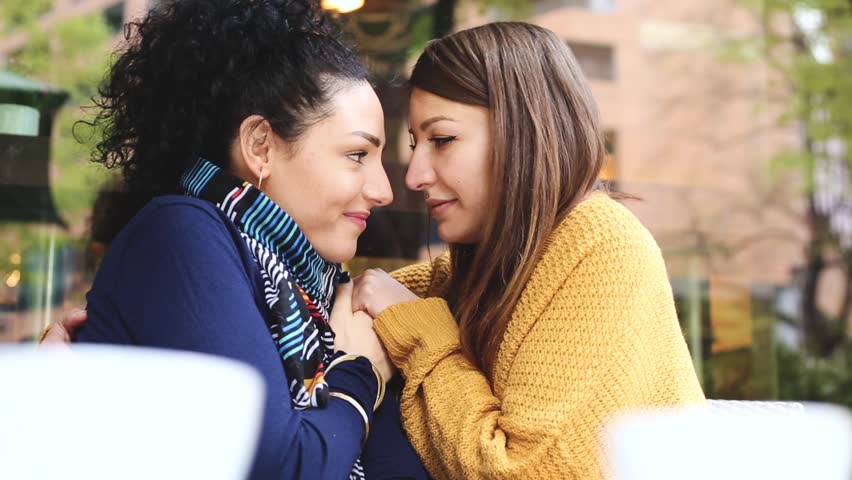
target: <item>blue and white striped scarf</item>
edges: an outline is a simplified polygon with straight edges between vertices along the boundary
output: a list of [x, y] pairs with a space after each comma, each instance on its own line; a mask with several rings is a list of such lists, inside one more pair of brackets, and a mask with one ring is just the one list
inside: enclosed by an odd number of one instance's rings
[[[181, 177], [181, 184], [186, 194], [215, 204], [237, 227], [257, 262], [264, 282], [265, 298], [270, 314], [264, 317], [282, 360], [291, 394], [293, 408], [301, 410], [312, 407], [325, 407], [329, 400], [329, 388], [325, 378], [325, 369], [334, 353], [334, 334], [329, 325], [329, 316], [334, 302], [334, 292], [338, 284], [349, 280], [348, 274], [342, 271], [340, 265], [325, 261], [313, 248], [292, 218], [264, 194], [250, 184], [231, 175], [207, 160], [200, 159]], [[359, 457], [350, 474], [349, 480], [364, 480], [365, 473]]]
[[336, 287], [343, 275], [340, 265], [327, 262], [315, 251], [292, 218], [264, 194], [249, 183], [235, 177], [207, 160], [200, 159], [182, 177], [181, 184], [187, 194], [216, 204], [237, 227], [256, 260], [264, 281], [265, 297], [270, 313], [266, 318], [268, 327], [278, 349], [286, 373], [294, 408], [323, 407], [328, 403], [328, 387], [324, 377], [324, 369], [334, 352], [334, 335], [329, 325], [329, 317]]

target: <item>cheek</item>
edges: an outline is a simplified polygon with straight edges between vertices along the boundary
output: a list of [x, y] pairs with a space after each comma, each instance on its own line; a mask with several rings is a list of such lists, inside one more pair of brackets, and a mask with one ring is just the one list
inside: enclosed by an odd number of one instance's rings
[[360, 194], [362, 184], [359, 173], [349, 164], [335, 156], [315, 156], [310, 163], [300, 170], [300, 175], [292, 177], [291, 182], [299, 185], [298, 189], [302, 194], [301, 202], [310, 210], [321, 217], [327, 217], [334, 214], [340, 207], [349, 203]]
[[321, 182], [314, 185], [312, 189], [314, 198], [306, 198], [307, 202], [312, 204], [315, 222], [312, 226], [310, 239], [317, 251], [327, 260], [339, 263], [349, 261], [356, 254], [357, 242], [359, 232], [352, 227], [351, 221], [345, 218], [343, 214], [350, 211], [361, 210], [365, 207], [356, 201], [361, 198], [362, 182], [357, 179], [358, 175], [351, 172], [344, 172], [338, 175], [329, 175]]
[[325, 175], [321, 182], [317, 182], [311, 189], [319, 199], [316, 203], [323, 205], [329, 215], [338, 215], [345, 211], [345, 207], [349, 206], [356, 200], [361, 197], [364, 182], [360, 175], [354, 172], [348, 171]]
[[302, 230], [310, 230], [315, 237], [317, 242], [333, 243], [342, 239], [348, 239], [351, 235], [351, 226], [343, 215], [345, 212], [363, 210], [364, 206], [358, 201], [361, 197], [363, 182], [357, 172], [347, 171], [328, 172], [310, 184], [306, 196], [301, 200], [305, 205], [304, 209], [310, 213], [309, 223]]
[[357, 180], [357, 174], [346, 170], [346, 166], [320, 160], [298, 162], [296, 161], [289, 165], [285, 175], [269, 187], [268, 193], [293, 218], [306, 235], [315, 235], [334, 228], [334, 224], [352, 201], [360, 195], [360, 184]]
[[475, 150], [472, 154], [461, 158], [464, 160], [458, 162], [452, 172], [453, 176], [452, 183], [463, 203], [467, 206], [478, 210], [485, 208], [489, 200], [489, 195], [491, 188], [491, 171], [486, 160], [482, 158], [478, 161], [467, 159], [475, 159], [474, 154], [481, 153]]
[[455, 226], [457, 230], [456, 234], [462, 243], [478, 243], [482, 241], [480, 237], [485, 230], [488, 215], [497, 207], [489, 204], [491, 200], [490, 195], [492, 189], [491, 184], [491, 174], [490, 159], [483, 152], [485, 147], [481, 146], [470, 153], [467, 158], [476, 160], [470, 160], [465, 163], [461, 178], [458, 179], [463, 213], [460, 224]]
[[467, 202], [471, 207], [481, 208], [485, 206], [489, 200], [488, 195], [489, 189], [484, 178], [472, 176], [463, 183], [461, 188], [464, 189]]

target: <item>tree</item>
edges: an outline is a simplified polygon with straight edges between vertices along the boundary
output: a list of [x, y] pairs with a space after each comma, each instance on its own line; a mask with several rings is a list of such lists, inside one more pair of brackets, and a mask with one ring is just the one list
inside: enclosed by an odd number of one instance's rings
[[[775, 158], [775, 165], [784, 170], [794, 170], [802, 177], [807, 207], [805, 219], [809, 234], [805, 250], [805, 261], [800, 273], [802, 296], [800, 308], [802, 328], [807, 349], [818, 356], [829, 356], [846, 341], [849, 317], [852, 312], [852, 224], [852, 178], [850, 174], [852, 144], [852, 0], [762, 0], [750, 5], [760, 18], [763, 28], [762, 55], [784, 81], [779, 87], [793, 93], [793, 101], [781, 121], [799, 124], [802, 136], [800, 148]], [[818, 303], [820, 289], [828, 281], [825, 273], [830, 267], [841, 271], [844, 284], [839, 308], [833, 314]]]

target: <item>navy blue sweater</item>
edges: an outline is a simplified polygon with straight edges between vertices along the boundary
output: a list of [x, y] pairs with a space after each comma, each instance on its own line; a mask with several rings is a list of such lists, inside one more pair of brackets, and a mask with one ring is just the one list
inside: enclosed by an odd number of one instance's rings
[[[256, 263], [232, 222], [212, 204], [189, 197], [166, 196], [153, 199], [122, 231], [108, 249], [88, 297], [88, 319], [75, 341], [150, 346], [195, 351], [236, 359], [254, 366], [265, 379], [267, 393], [261, 436], [251, 475], [255, 479], [298, 478], [345, 479], [361, 450], [364, 428], [362, 417], [351, 405], [334, 397], [326, 409], [293, 410], [282, 364], [263, 317], [269, 312], [263, 297], [262, 279]], [[367, 359], [342, 363], [326, 376], [331, 389], [350, 393], [371, 415], [371, 434], [363, 456], [368, 478], [425, 478], [425, 471], [405, 436], [399, 420], [398, 403], [391, 396], [374, 415], [370, 411], [378, 386]]]

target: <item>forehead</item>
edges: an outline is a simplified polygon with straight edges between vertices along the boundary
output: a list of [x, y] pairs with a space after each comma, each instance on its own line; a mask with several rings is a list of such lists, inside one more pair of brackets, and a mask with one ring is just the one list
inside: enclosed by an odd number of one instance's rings
[[453, 120], [453, 123], [460, 124], [472, 123], [481, 125], [488, 122], [489, 112], [487, 108], [453, 101], [420, 89], [415, 88], [410, 95], [409, 116], [411, 130], [422, 130], [424, 125], [435, 124], [431, 121], [445, 117]]
[[343, 88], [337, 91], [330, 100], [333, 108], [332, 114], [323, 122], [335, 129], [340, 129], [339, 133], [349, 133], [355, 130], [362, 130], [384, 139], [384, 116], [382, 107], [376, 94], [370, 85], [365, 82], [359, 82]]
[[433, 112], [436, 110], [453, 110], [460, 106], [463, 106], [463, 104], [458, 103], [418, 88], [414, 88], [410, 96], [410, 110], [411, 114], [416, 114], [420, 113]]

